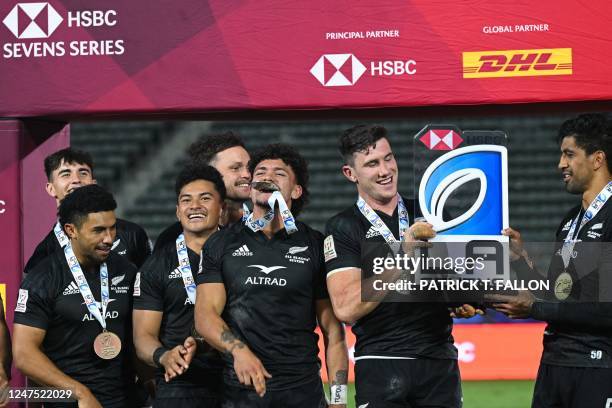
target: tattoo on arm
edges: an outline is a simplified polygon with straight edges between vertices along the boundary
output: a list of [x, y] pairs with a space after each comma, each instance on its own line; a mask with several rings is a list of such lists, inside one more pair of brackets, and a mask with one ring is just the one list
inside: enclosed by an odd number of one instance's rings
[[237, 339], [227, 326], [224, 326], [223, 330], [221, 334], [221, 342], [225, 344], [226, 349], [225, 353], [230, 354], [237, 348], [241, 349], [245, 347], [244, 343]]
[[332, 380], [332, 385], [345, 385], [347, 384], [348, 376], [348, 371], [346, 370], [338, 370], [335, 375], [335, 379]]

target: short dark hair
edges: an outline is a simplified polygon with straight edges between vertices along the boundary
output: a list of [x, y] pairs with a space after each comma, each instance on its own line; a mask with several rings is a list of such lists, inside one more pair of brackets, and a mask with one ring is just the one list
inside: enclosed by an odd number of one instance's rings
[[383, 138], [388, 138], [388, 132], [384, 127], [377, 125], [369, 125], [361, 124], [350, 128], [344, 131], [339, 138], [339, 151], [345, 163], [353, 164], [353, 154], [357, 152], [366, 152], [370, 147], [374, 147], [377, 141]]
[[557, 142], [560, 145], [565, 137], [572, 136], [575, 138], [576, 145], [585, 151], [589, 155], [599, 150], [605, 153], [608, 170], [612, 173], [612, 123], [606, 115], [599, 113], [580, 114], [575, 118], [565, 121], [560, 128], [557, 137]]
[[259, 163], [265, 160], [271, 160], [280, 159], [292, 169], [296, 177], [298, 183], [302, 188], [302, 194], [300, 198], [292, 201], [292, 206], [291, 211], [294, 216], [297, 216], [309, 201], [308, 180], [309, 182], [308, 166], [307, 162], [299, 153], [296, 149], [291, 146], [284, 144], [269, 144], [256, 152], [251, 158], [249, 162], [249, 171], [253, 174], [256, 167]]
[[61, 201], [58, 209], [60, 224], [63, 228], [67, 224], [73, 224], [80, 227], [89, 214], [98, 212], [111, 211], [116, 209], [117, 205], [113, 195], [102, 187], [96, 184], [91, 184], [74, 190]]
[[191, 144], [187, 151], [187, 155], [191, 161], [198, 162], [206, 165], [210, 165], [217, 153], [236, 146], [246, 148], [242, 139], [238, 134], [229, 131], [224, 133], [200, 137], [200, 139]]
[[226, 189], [221, 174], [212, 166], [195, 163], [189, 163], [183, 167], [177, 176], [175, 184], [175, 192], [178, 199], [182, 188], [186, 185], [197, 180], [205, 180], [211, 182], [220, 196], [222, 201], [224, 201], [226, 197]]
[[57, 170], [63, 162], [69, 164], [85, 164], [91, 169], [93, 177], [94, 164], [92, 156], [88, 153], [84, 151], [68, 147], [55, 152], [45, 158], [44, 165], [45, 172], [48, 180], [51, 181], [53, 171]]

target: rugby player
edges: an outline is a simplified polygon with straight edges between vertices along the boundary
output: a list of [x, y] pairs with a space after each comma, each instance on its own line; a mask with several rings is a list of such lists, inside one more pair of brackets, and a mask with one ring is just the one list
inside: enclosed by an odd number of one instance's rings
[[315, 328], [318, 320], [325, 340], [327, 369], [332, 386], [332, 407], [344, 407], [346, 403], [346, 387], [348, 362], [343, 327], [334, 315], [326, 290], [321, 234], [295, 219], [308, 199], [308, 177], [306, 161], [291, 146], [277, 144], [267, 146], [254, 156], [249, 164], [253, 179], [251, 194], [253, 212], [244, 223], [236, 223], [218, 232], [207, 241], [203, 253], [202, 271], [199, 275], [195, 316], [197, 329], [209, 344], [224, 353], [224, 392], [223, 407], [303, 408], [327, 407], [319, 374], [320, 366]]
[[358, 125], [347, 130], [340, 136], [339, 147], [344, 163], [342, 170], [345, 177], [356, 186], [359, 198], [358, 202], [327, 221], [324, 256], [327, 270], [327, 285], [336, 316], [343, 322], [354, 322], [353, 331], [357, 339], [355, 351], [355, 380], [357, 405], [370, 408], [393, 407], [461, 407], [462, 401], [457, 352], [453, 344], [452, 321], [445, 303], [384, 302], [385, 292], [378, 292], [368, 297], [368, 301], [362, 301], [362, 259], [367, 258], [371, 251], [362, 243], [378, 243], [391, 246], [401, 241], [407, 252], [419, 237], [434, 237], [431, 224], [414, 221], [420, 214], [414, 201], [400, 196], [398, 192], [398, 167], [384, 127], [369, 125]]
[[[227, 193], [224, 212], [220, 221], [220, 225], [225, 226], [241, 220], [244, 214], [244, 203], [249, 199], [251, 175], [248, 168], [249, 155], [242, 140], [237, 134], [229, 132], [218, 135], [212, 135], [193, 143], [187, 151], [188, 156], [190, 161], [212, 166], [218, 170], [223, 178]], [[174, 242], [182, 230], [181, 223], [177, 222], [164, 230], [156, 240], [154, 251], [170, 242]]]
[[[548, 277], [553, 287], [552, 293], [538, 294], [538, 298], [526, 291], [514, 296], [496, 296], [494, 307], [512, 318], [534, 318], [548, 323], [544, 333], [544, 347], [533, 396], [532, 408], [612, 407], [612, 304], [610, 300], [612, 292], [612, 249], [609, 244], [612, 240], [612, 191], [612, 127], [602, 114], [583, 114], [562, 124], [558, 134], [558, 141], [561, 153], [558, 165], [567, 192], [581, 196], [581, 203], [570, 210], [561, 222], [556, 233], [557, 246], [548, 270]], [[522, 276], [538, 277], [517, 230], [510, 228], [503, 232], [511, 238], [512, 266], [523, 272]], [[593, 247], [601, 248], [595, 257]]]
[[159, 367], [154, 407], [191, 408], [215, 408], [220, 403], [221, 377], [221, 358], [216, 350], [196, 354], [196, 342], [194, 334], [195, 277], [199, 269], [202, 246], [213, 233], [217, 231], [225, 199], [225, 186], [219, 173], [214, 167], [191, 164], [184, 167], [177, 177], [175, 188], [177, 196], [176, 214], [184, 231], [175, 241], [154, 252], [141, 269], [135, 286], [133, 319], [135, 347], [140, 359], [152, 366]]
[[[22, 282], [15, 312], [13, 336], [13, 349], [15, 365], [19, 370], [42, 386], [72, 390], [78, 401], [78, 407], [127, 408], [128, 388], [133, 384], [131, 322], [133, 286], [137, 269], [125, 258], [111, 251], [116, 235], [115, 201], [112, 195], [97, 185], [92, 184], [76, 189], [62, 200], [59, 209], [59, 222], [69, 241], [65, 246], [38, 263]], [[45, 403], [45, 407], [64, 406], [51, 403]]]
[[[62, 199], [77, 188], [95, 183], [93, 159], [89, 153], [71, 148], [65, 148], [54, 153], [45, 158], [44, 165], [45, 171], [48, 181], [46, 185], [46, 192], [55, 199], [58, 208]], [[142, 265], [151, 252], [151, 243], [144, 229], [137, 224], [117, 218], [116, 239], [112, 245], [112, 251], [125, 257], [137, 267]], [[57, 222], [54, 227], [49, 233], [37, 246], [33, 254], [28, 261], [23, 272], [28, 273], [40, 262], [46, 257], [65, 245], [68, 240]]]

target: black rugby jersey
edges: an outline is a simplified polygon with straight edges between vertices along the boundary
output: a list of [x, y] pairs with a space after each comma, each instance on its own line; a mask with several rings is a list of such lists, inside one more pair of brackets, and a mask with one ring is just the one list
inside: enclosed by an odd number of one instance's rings
[[[137, 267], [142, 266], [147, 258], [152, 253], [152, 246], [147, 234], [143, 228], [136, 224], [122, 219], [117, 218], [116, 223], [116, 237], [111, 250], [117, 254], [125, 257]], [[59, 243], [52, 228], [45, 238], [38, 244], [24, 269], [24, 273], [29, 273], [39, 263], [45, 258], [60, 248]]]
[[[419, 358], [456, 359], [457, 355], [452, 335], [452, 321], [446, 304], [440, 302], [432, 303], [400, 302], [381, 302], [378, 307], [354, 323], [353, 330], [357, 338], [355, 353], [356, 358], [369, 356]], [[326, 226], [326, 268], [328, 273], [341, 268], [361, 268], [365, 256], [364, 243], [385, 243], [384, 239], [361, 213], [355, 204], [330, 219]], [[399, 232], [397, 207], [391, 217], [380, 211], [375, 211], [397, 239]], [[415, 201], [403, 198], [409, 217], [410, 224], [414, 223], [415, 215]], [[416, 217], [422, 216], [417, 212]]]
[[[115, 359], [103, 360], [95, 354], [93, 344], [96, 336], [102, 332], [102, 327], [93, 315], [88, 311], [78, 287], [68, 267], [63, 250], [58, 250], [39, 263], [25, 278], [21, 285], [19, 297], [14, 316], [14, 322], [20, 324], [47, 330], [42, 346], [43, 353], [63, 372], [88, 387], [103, 406], [116, 407], [125, 405], [127, 389], [133, 383], [132, 358], [132, 294], [136, 271], [135, 267], [121, 256], [111, 253], [107, 260], [109, 278], [110, 298], [106, 313], [107, 329], [119, 336], [122, 342], [122, 351]], [[83, 271], [95, 299], [100, 302], [100, 281], [98, 271], [91, 273]]]
[[[222, 317], [236, 337], [245, 343], [260, 360], [273, 377], [267, 381], [267, 388], [271, 390], [288, 389], [305, 383], [319, 375], [318, 338], [314, 331], [316, 326], [315, 300], [328, 298], [326, 287], [322, 250], [323, 235], [300, 222], [296, 222], [299, 231], [288, 235], [283, 228], [269, 240], [261, 231], [256, 233], [241, 223], [236, 223], [214, 234], [206, 243], [203, 250], [202, 271], [198, 276], [197, 284], [224, 283], [227, 297]], [[241, 387], [233, 369], [233, 357], [224, 355], [225, 364], [224, 381], [229, 385]]]
[[[545, 296], [544, 301], [535, 301], [531, 315], [536, 319], [548, 322], [543, 339], [544, 348], [542, 362], [546, 364], [577, 367], [612, 367], [612, 305], [609, 301], [612, 297], [612, 204], [609, 200], [596, 215], [584, 225], [576, 238], [580, 241], [575, 244], [573, 256], [565, 269], [560, 253], [563, 241], [569, 232], [571, 224], [578, 214], [583, 212], [581, 204], [570, 210], [561, 223], [556, 233], [557, 247], [549, 265], [548, 273], [551, 289]], [[565, 271], [572, 277], [572, 286], [567, 299], [561, 300], [555, 296], [555, 288], [559, 275]], [[598, 300], [609, 300], [602, 303]]]
[[182, 224], [178, 221], [164, 229], [158, 236], [156, 240], [154, 245], [153, 252], [155, 252], [164, 247], [172, 243], [172, 245], [183, 231]]
[[[163, 346], [169, 350], [183, 343], [186, 338], [192, 335], [192, 329], [194, 325], [194, 307], [187, 295], [179, 267], [175, 243], [169, 243], [153, 254], [141, 268], [134, 292], [134, 309], [159, 311], [163, 313], [159, 335], [159, 339]], [[222, 362], [219, 353], [213, 349], [202, 350], [202, 345], [199, 349], [188, 370], [168, 383], [162, 381], [156, 393], [157, 398], [178, 397], [192, 397], [216, 395], [221, 381]], [[192, 273], [195, 278], [199, 269], [200, 259], [199, 255], [188, 249], [188, 254]], [[163, 379], [164, 369], [158, 370], [158, 378]]]

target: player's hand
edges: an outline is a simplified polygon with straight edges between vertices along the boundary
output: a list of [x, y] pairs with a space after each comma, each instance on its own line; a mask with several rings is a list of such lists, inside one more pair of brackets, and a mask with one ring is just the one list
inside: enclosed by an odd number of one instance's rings
[[257, 394], [261, 397], [265, 396], [266, 388], [266, 378], [272, 378], [271, 374], [269, 374], [261, 362], [246, 346], [242, 348], [236, 348], [233, 353], [234, 361], [234, 369], [241, 384], [254, 387]]
[[191, 362], [196, 353], [197, 349], [197, 343], [194, 337], [190, 336], [185, 339], [185, 340], [183, 344], [184, 352], [180, 351], [183, 358], [186, 362], [188, 366]]
[[102, 406], [91, 392], [87, 389], [86, 391], [81, 394], [78, 398], [78, 407], [81, 408], [103, 408]]
[[532, 308], [535, 298], [531, 292], [523, 290], [525, 291], [519, 291], [517, 295], [497, 295], [495, 294], [485, 295], [485, 300], [492, 303], [491, 307], [498, 311], [503, 313], [512, 319], [524, 319], [530, 317]]
[[511, 228], [507, 228], [502, 231], [502, 235], [508, 236], [510, 239], [510, 260], [514, 261], [518, 259], [525, 254], [524, 245], [521, 236], [519, 232]]
[[476, 314], [481, 315], [485, 314], [484, 310], [469, 304], [463, 304], [462, 306], [449, 308], [451, 318], [470, 318], [475, 316]]
[[427, 243], [427, 240], [435, 237], [436, 233], [433, 229], [433, 225], [423, 221], [418, 221], [413, 224], [404, 232], [402, 242], [402, 248], [406, 254], [412, 254], [417, 247], [423, 247], [430, 246], [432, 245]]
[[189, 354], [189, 351], [183, 345], [179, 345], [161, 355], [159, 362], [160, 361], [165, 370], [164, 377], [166, 382], [168, 382], [184, 373], [189, 367], [189, 363], [185, 360], [184, 356]]
[[4, 407], [8, 405], [9, 400], [8, 402], [9, 384], [8, 379], [1, 369], [0, 370], [0, 407]]

